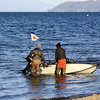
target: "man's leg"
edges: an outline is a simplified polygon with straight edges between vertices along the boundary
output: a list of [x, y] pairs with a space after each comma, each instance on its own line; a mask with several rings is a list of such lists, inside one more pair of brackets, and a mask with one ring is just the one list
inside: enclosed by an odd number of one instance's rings
[[38, 64], [37, 68], [36, 73], [37, 71], [37, 75], [40, 75], [40, 66]]
[[60, 69], [61, 68], [57, 68], [57, 75], [59, 75]]
[[55, 75], [57, 75], [57, 64], [55, 70]]
[[66, 68], [63, 68], [63, 75], [65, 75]]
[[41, 60], [37, 60], [36, 63], [36, 67], [37, 67], [36, 71], [37, 75], [40, 75], [40, 68]]
[[34, 64], [35, 61], [33, 59], [31, 69], [31, 74], [34, 75], [35, 73], [35, 62]]

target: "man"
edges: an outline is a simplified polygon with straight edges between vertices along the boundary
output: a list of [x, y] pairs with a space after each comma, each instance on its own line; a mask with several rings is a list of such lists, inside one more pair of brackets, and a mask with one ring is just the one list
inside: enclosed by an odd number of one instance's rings
[[37, 76], [38, 75], [40, 75], [40, 67], [41, 61], [45, 60], [44, 59], [44, 55], [42, 50], [40, 50], [41, 46], [41, 45], [42, 44], [38, 43], [35, 49], [31, 51], [29, 55], [32, 59], [32, 65], [31, 70], [31, 74], [34, 75], [36, 71]]
[[66, 54], [64, 49], [62, 48], [61, 47], [60, 41], [56, 46], [57, 50], [56, 48], [55, 54], [55, 58], [57, 66], [56, 74], [59, 75], [59, 74], [61, 70], [61, 74], [64, 75], [65, 75], [66, 67]]

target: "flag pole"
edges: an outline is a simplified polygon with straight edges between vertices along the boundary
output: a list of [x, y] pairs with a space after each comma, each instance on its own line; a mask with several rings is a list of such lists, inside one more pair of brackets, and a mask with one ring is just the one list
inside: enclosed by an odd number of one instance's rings
[[32, 45], [32, 31], [31, 33], [31, 47]]

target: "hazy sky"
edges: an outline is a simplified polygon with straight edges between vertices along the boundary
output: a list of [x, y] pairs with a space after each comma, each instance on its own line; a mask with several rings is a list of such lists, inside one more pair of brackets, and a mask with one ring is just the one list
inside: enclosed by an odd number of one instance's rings
[[61, 3], [63, 3], [69, 1], [88, 1], [86, 0], [0, 0], [0, 12], [43, 12], [48, 11], [48, 10], [53, 8], [60, 4]]
[[86, 0], [40, 0], [40, 1], [50, 4], [57, 5], [57, 4], [69, 1], [88, 1]]

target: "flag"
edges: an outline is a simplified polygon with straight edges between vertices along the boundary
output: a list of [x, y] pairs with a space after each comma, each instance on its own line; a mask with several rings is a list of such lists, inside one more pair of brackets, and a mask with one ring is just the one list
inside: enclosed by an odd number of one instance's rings
[[31, 33], [31, 40], [33, 41], [35, 41], [40, 38], [35, 35]]

